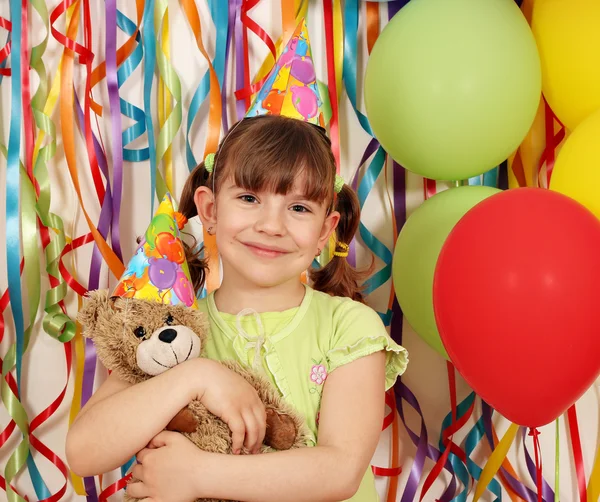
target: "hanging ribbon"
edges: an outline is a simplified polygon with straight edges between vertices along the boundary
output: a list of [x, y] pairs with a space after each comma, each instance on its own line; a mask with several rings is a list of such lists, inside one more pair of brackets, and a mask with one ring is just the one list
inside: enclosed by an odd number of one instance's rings
[[148, 142], [148, 146], [150, 165], [150, 178], [151, 182], [150, 193], [150, 219], [154, 214], [154, 205], [156, 189], [156, 175], [157, 171], [156, 150], [152, 117], [152, 112], [151, 99], [154, 69], [156, 62], [156, 42], [154, 36], [154, 24], [155, 0], [146, 0], [142, 23], [142, 35], [144, 55], [145, 59], [144, 64], [143, 88], [144, 96], [144, 109]]
[[[169, 50], [168, 6], [167, 0], [156, 0], [155, 9], [155, 29], [157, 38], [162, 38], [161, 48], [155, 53], [159, 71], [159, 83], [158, 92], [159, 100], [158, 113], [160, 127], [156, 147], [156, 161], [157, 169], [163, 159], [165, 166], [165, 181], [157, 171], [157, 196], [161, 201], [167, 191], [173, 194], [172, 179], [172, 169], [170, 148], [182, 122], [181, 82], [170, 61]], [[164, 103], [159, 103], [162, 95]], [[171, 98], [175, 101], [174, 105], [171, 104]], [[158, 34], [162, 32], [162, 37]]]
[[210, 93], [210, 99], [207, 136], [205, 146], [204, 155], [216, 152], [220, 135], [220, 123], [222, 114], [220, 86], [224, 81], [226, 42], [228, 31], [227, 19], [228, 10], [221, 8], [216, 8], [215, 2], [210, 2], [211, 15], [217, 31], [216, 50], [215, 59], [211, 62], [202, 40], [202, 30], [200, 18], [195, 2], [191, 0], [182, 0], [182, 7], [195, 38], [197, 46], [202, 55], [208, 63], [208, 68], [195, 91], [188, 110], [186, 138], [186, 159], [190, 172], [198, 163], [193, 153], [190, 141], [190, 132], [200, 107]]
[[587, 491], [585, 475], [585, 469], [583, 461], [583, 455], [581, 445], [576, 409], [575, 405], [572, 405], [567, 412], [569, 431], [569, 436], [573, 452], [573, 462], [574, 460], [577, 476], [577, 482], [580, 502], [587, 502]]
[[494, 450], [486, 463], [476, 486], [473, 502], [477, 502], [490, 482], [498, 471], [512, 444], [518, 431], [518, 425], [512, 423], [503, 437]]
[[[550, 180], [556, 157], [556, 152], [561, 142], [565, 139], [566, 132], [565, 128], [554, 114], [544, 97], [544, 109], [545, 139], [546, 145], [538, 164], [538, 186], [548, 188], [550, 184]], [[555, 121], [560, 125], [559, 130], [555, 134]]]
[[341, 17], [341, 6], [339, 0], [324, 0], [323, 6], [325, 30], [327, 69], [327, 75], [329, 98], [332, 110], [332, 116], [329, 124], [331, 145], [337, 168], [339, 173], [340, 162], [339, 110], [338, 112], [341, 87], [343, 56], [343, 38]]
[[[587, 488], [587, 493], [588, 497], [587, 502], [591, 502], [600, 500], [600, 446], [599, 444], [596, 454], [595, 462], [592, 471], [590, 475], [590, 479], [589, 484]], [[558, 485], [556, 488], [556, 492], [558, 495]], [[558, 432], [557, 434], [557, 446], [558, 444]]]

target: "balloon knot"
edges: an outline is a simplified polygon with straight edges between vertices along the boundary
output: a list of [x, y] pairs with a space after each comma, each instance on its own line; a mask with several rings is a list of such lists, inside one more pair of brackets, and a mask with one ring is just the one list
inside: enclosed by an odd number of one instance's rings
[[537, 428], [533, 427], [535, 428], [530, 428], [529, 434], [527, 435], [534, 437], [534, 439], [537, 439], [540, 434], [540, 432]]

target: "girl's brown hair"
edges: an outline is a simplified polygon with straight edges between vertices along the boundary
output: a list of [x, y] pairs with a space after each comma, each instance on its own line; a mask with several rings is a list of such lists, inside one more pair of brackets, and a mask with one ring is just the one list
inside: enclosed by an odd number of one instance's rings
[[[185, 184], [181, 197], [179, 211], [189, 219], [198, 214], [193, 197], [198, 187], [207, 186], [217, 192], [226, 178], [233, 175], [236, 185], [251, 191], [270, 190], [278, 194], [286, 194], [300, 176], [305, 182], [305, 195], [310, 200], [329, 203], [330, 209], [340, 212], [340, 220], [336, 230], [337, 243], [349, 244], [357, 231], [360, 219], [360, 208], [358, 198], [350, 186], [344, 185], [340, 193], [334, 196], [334, 187], [336, 168], [330, 142], [323, 129], [299, 120], [275, 115], [247, 118], [234, 125], [230, 131], [223, 139], [215, 156], [213, 174], [209, 173], [202, 162], [192, 171]], [[360, 273], [351, 266], [344, 257], [334, 257], [326, 266], [308, 272], [315, 289], [332, 295], [348, 297], [358, 301], [364, 301], [359, 283], [368, 273]], [[202, 250], [194, 252], [188, 247], [186, 251], [191, 277], [196, 291], [202, 287], [206, 278], [207, 260], [201, 258]]]

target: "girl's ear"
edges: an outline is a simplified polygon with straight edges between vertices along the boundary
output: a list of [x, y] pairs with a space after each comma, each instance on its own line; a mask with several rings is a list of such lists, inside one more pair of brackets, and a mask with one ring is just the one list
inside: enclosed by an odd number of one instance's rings
[[194, 202], [196, 206], [198, 214], [203, 226], [207, 228], [216, 225], [216, 206], [214, 198], [214, 194], [210, 188], [206, 186], [199, 186], [194, 193]]
[[318, 242], [318, 249], [324, 249], [324, 248], [328, 242], [330, 237], [337, 227], [340, 219], [340, 213], [336, 211], [332, 211], [325, 219], [321, 231]]

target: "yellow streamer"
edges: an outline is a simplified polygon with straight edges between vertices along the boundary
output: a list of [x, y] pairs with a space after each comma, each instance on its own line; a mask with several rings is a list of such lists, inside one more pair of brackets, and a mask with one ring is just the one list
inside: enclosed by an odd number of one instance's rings
[[497, 473], [505, 458], [515, 438], [519, 426], [512, 423], [492, 453], [485, 466], [477, 483], [475, 492], [473, 502], [477, 502], [486, 489], [488, 485]]
[[[160, 127], [163, 128], [167, 118], [171, 114], [172, 108], [172, 96], [162, 76], [163, 75], [159, 75], [158, 96], [158, 115]], [[174, 194], [173, 187], [172, 154], [172, 147], [170, 144], [165, 152], [164, 157], [165, 183], [169, 192]], [[171, 62], [170, 53], [169, 13], [167, 8], [165, 11], [162, 27], [162, 51], [169, 63]]]
[[587, 502], [598, 502], [600, 499], [600, 443], [596, 452], [596, 456], [595, 463], [590, 476], [590, 479], [587, 490]]

